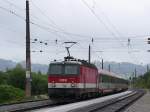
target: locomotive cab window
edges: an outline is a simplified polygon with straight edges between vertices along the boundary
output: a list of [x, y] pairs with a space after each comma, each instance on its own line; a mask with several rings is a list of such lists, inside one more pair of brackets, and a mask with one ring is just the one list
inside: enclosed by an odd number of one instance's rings
[[51, 64], [49, 70], [49, 74], [62, 74], [62, 65], [60, 64]]
[[66, 64], [65, 67], [65, 71], [64, 69], [65, 74], [79, 74], [79, 66], [78, 65], [70, 64]]
[[50, 64], [49, 70], [49, 74], [52, 75], [70, 75], [68, 74], [72, 75], [76, 75], [79, 74], [79, 65], [75, 64]]

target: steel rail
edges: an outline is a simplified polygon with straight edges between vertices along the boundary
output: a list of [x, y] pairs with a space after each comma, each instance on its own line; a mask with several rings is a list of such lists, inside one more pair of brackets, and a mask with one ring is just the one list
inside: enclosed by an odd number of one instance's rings
[[143, 90], [138, 90], [124, 96], [118, 97], [119, 98], [114, 98], [110, 100], [95, 104], [89, 106], [76, 109], [69, 111], [70, 112], [120, 112], [122, 111], [130, 105], [135, 101], [141, 97], [145, 94], [145, 91]]

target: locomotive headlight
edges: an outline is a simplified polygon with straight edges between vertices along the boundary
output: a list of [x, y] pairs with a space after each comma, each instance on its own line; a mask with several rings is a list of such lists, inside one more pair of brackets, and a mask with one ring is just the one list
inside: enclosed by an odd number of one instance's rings
[[55, 82], [52, 82], [52, 87], [56, 87], [56, 86]]
[[76, 84], [75, 83], [71, 83], [71, 87], [76, 87]]

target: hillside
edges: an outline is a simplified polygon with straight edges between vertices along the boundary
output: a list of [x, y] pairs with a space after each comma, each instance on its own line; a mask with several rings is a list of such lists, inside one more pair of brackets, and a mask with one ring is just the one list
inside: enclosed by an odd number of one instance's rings
[[[17, 64], [16, 62], [10, 60], [0, 59], [0, 71], [6, 71], [6, 69], [10, 69], [15, 67]], [[31, 66], [33, 72], [36, 72], [41, 71], [43, 73], [47, 73], [48, 67], [48, 65], [40, 64], [32, 64], [32, 68]], [[20, 63], [25, 69], [25, 62], [20, 62]]]
[[[115, 62], [104, 62], [104, 69], [108, 70], [109, 66], [110, 63], [110, 70], [113, 72], [121, 74], [132, 74], [135, 70], [136, 67], [137, 75], [140, 75], [144, 74], [147, 70], [147, 65], [137, 65], [132, 63], [124, 62], [119, 63]], [[95, 63], [99, 69], [100, 67], [101, 69], [101, 62], [95, 62]]]
[[[131, 74], [133, 73], [135, 68], [137, 69], [137, 74], [140, 75], [145, 73], [146, 71], [147, 66], [145, 65], [138, 65], [126, 62], [119, 63], [115, 62], [105, 62], [104, 65], [104, 69], [108, 70], [108, 67], [110, 63], [110, 67], [111, 71], [116, 73], [123, 74]], [[9, 60], [0, 59], [0, 71], [5, 71], [8, 67], [8, 69], [13, 68], [15, 67], [17, 63], [13, 61]], [[36, 72], [41, 71], [43, 73], [47, 73], [48, 67], [48, 65], [40, 64], [32, 64], [32, 71]], [[94, 62], [98, 68], [101, 68], [101, 62]], [[20, 63], [25, 69], [25, 62], [20, 62]]]

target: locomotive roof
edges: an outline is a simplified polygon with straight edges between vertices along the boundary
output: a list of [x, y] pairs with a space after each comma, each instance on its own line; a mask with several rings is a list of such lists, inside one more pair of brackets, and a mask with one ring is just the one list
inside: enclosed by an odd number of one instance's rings
[[81, 62], [75, 61], [54, 61], [50, 63], [53, 64], [66, 64], [64, 63], [73, 64], [83, 64]]
[[99, 69], [98, 72], [99, 73], [105, 75], [111, 76], [117, 78], [124, 79], [124, 80], [126, 79], [121, 76], [115, 73], [111, 72], [110, 72], [106, 70]]
[[83, 65], [89, 67], [96, 68], [97, 70], [97, 67], [93, 64], [86, 62], [88, 61], [82, 60], [69, 60], [65, 61], [54, 61], [50, 63], [53, 64], [76, 64]]
[[97, 69], [97, 68], [94, 64], [90, 63], [85, 60], [77, 59], [71, 56], [66, 56], [68, 57], [64, 57], [64, 61], [58, 61], [54, 60], [54, 61], [50, 63], [52, 64], [77, 64], [82, 65], [93, 68]]

